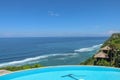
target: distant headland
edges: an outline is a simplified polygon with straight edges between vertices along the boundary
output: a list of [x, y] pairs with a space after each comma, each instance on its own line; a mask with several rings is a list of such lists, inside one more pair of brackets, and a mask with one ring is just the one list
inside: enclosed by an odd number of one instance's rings
[[105, 42], [97, 53], [87, 60], [79, 64], [84, 65], [90, 65], [103, 66], [118, 67], [120, 67], [120, 33], [113, 33], [115, 34], [111, 34], [113, 35]]

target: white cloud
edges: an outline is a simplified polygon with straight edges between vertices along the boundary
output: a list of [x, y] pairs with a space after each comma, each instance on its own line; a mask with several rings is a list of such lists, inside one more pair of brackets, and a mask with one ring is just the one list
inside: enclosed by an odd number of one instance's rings
[[109, 33], [107, 34], [119, 33], [120, 33], [120, 31], [116, 30], [111, 30], [107, 32]]
[[51, 16], [61, 16], [59, 14], [54, 12], [55, 11], [48, 11], [48, 15]]

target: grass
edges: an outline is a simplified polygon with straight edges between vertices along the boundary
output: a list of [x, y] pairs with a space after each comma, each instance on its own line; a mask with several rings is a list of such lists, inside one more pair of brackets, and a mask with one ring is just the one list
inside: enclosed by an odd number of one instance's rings
[[9, 66], [0, 68], [0, 70], [5, 69], [5, 70], [14, 71], [23, 70], [35, 68], [45, 67], [39, 64], [35, 64], [33, 65], [29, 65], [17, 66]]

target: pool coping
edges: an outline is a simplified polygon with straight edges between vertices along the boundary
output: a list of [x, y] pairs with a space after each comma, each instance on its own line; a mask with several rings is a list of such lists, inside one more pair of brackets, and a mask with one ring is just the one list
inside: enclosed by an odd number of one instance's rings
[[3, 76], [7, 75], [18, 72], [27, 71], [31, 70], [42, 69], [53, 68], [66, 67], [72, 66], [76, 67], [80, 67], [78, 66], [83, 67], [97, 67], [95, 68], [99, 67], [104, 68], [114, 69], [118, 70], [116, 69], [120, 70], [120, 68], [112, 67], [103, 66], [99, 66], [87, 65], [62, 65], [58, 66], [49, 66], [36, 68], [27, 69], [23, 70], [16, 71], [12, 71], [9, 73], [5, 73], [7, 74], [0, 75], [0, 77]]
[[1, 69], [0, 72], [0, 76], [3, 75], [11, 73], [11, 71], [3, 69]]

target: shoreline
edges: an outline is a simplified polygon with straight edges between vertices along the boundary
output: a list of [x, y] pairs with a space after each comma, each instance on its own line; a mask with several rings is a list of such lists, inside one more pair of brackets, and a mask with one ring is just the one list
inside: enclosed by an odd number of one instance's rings
[[90, 58], [85, 61], [79, 64], [84, 65], [89, 65], [100, 66], [104, 66], [115, 67], [120, 68], [120, 33], [115, 33], [113, 34], [112, 34], [110, 38], [104, 42], [104, 43], [97, 53]]

